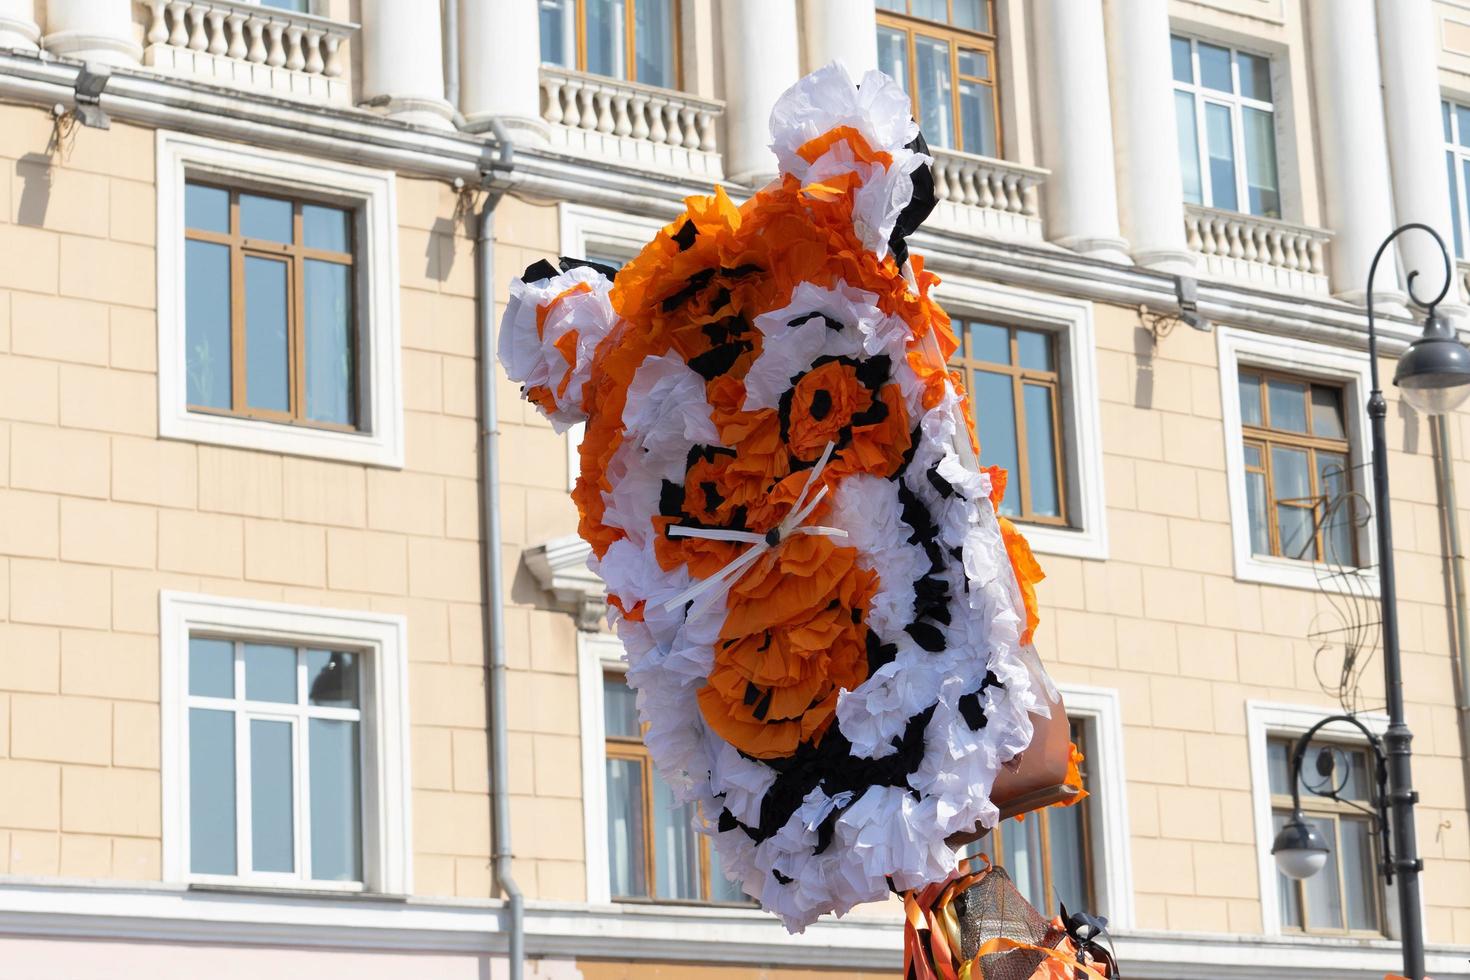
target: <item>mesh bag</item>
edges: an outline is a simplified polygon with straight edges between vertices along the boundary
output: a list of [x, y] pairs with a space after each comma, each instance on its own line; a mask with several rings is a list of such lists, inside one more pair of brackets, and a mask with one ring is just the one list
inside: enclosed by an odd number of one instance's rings
[[[1020, 894], [1004, 868], [995, 867], [969, 888], [956, 894], [952, 902], [960, 928], [960, 950], [962, 960], [971, 960], [992, 940], [1001, 939], [1016, 940], [1046, 949], [1054, 949], [1066, 935], [1064, 930], [1052, 926]], [[1038, 950], [1018, 948], [984, 955], [979, 958], [980, 976], [986, 980], [1028, 980], [1047, 957]]]

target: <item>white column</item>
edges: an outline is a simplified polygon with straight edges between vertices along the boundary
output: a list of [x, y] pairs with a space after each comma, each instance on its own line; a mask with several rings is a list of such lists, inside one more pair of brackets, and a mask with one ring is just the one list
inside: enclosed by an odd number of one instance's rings
[[[1314, 91], [1320, 137], [1319, 152], [1327, 223], [1334, 236], [1328, 247], [1330, 280], [1335, 294], [1351, 303], [1365, 302], [1367, 279], [1374, 253], [1394, 227], [1390, 175], [1380, 80], [1373, 0], [1307, 0]], [[1397, 288], [1393, 261], [1380, 262], [1374, 297], [1393, 305], [1403, 299]], [[1417, 54], [1433, 62], [1433, 47]], [[1443, 161], [1438, 152], [1433, 160]]]
[[516, 137], [525, 132], [537, 140], [546, 139], [546, 127], [540, 116], [540, 50], [537, 0], [459, 0], [461, 110], [470, 128], [482, 129], [491, 117], [499, 117]]
[[799, 79], [798, 31], [794, 0], [727, 0], [721, 4], [726, 110], [725, 170], [730, 180], [760, 185], [777, 173], [776, 156], [770, 150], [769, 116], [778, 96]]
[[120, 66], [137, 66], [143, 52], [135, 31], [130, 0], [46, 0], [46, 33], [41, 45], [50, 53], [68, 58]]
[[813, 71], [833, 61], [842, 62], [855, 82], [866, 72], [877, 67], [875, 0], [803, 0], [803, 26], [805, 37], [806, 71]]
[[[1396, 223], [1417, 222], [1427, 224], [1440, 234], [1453, 257], [1454, 240], [1451, 226], [1450, 187], [1444, 160], [1444, 141], [1440, 108], [1441, 99], [1435, 54], [1439, 43], [1431, 0], [1378, 0], [1379, 38], [1389, 156], [1392, 173], [1394, 207]], [[1411, 230], [1397, 240], [1404, 271], [1419, 269], [1415, 292], [1427, 299], [1442, 286], [1442, 256], [1427, 234]], [[1462, 304], [1459, 285], [1452, 285], [1442, 310], [1461, 317], [1470, 313]], [[1452, 280], [1458, 279], [1452, 264]]]
[[1167, 0], [1104, 0], [1108, 62], [1111, 69], [1111, 107], [1113, 113], [1120, 223], [1136, 263], [1176, 274], [1192, 274], [1197, 257], [1186, 247], [1182, 182], [1177, 151], [1177, 128], [1173, 97]]
[[[445, 99], [441, 19], [439, 2], [406, 2], [402, 0], [361, 0], [362, 26], [357, 38], [363, 46], [363, 100], [385, 99], [390, 118], [441, 129], [453, 129], [453, 109]], [[500, 57], [498, 52], [480, 52], [481, 57]]]
[[[1109, 101], [1109, 83], [1100, 0], [1035, 0], [1031, 7], [1035, 26], [1036, 109], [1043, 165], [1051, 171], [1042, 188], [1045, 211], [1046, 237], [1081, 254], [1127, 264], [1127, 243], [1120, 234]], [[1174, 153], [1175, 141], [1171, 138], [1161, 151]]]
[[40, 34], [35, 12], [33, 0], [0, 0], [0, 48], [16, 48], [33, 51], [37, 49]]

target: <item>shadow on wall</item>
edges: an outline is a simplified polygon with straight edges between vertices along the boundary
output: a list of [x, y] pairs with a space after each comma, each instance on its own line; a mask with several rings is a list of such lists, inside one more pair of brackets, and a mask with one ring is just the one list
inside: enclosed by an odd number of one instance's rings
[[1403, 451], [1408, 454], [1418, 454], [1420, 439], [1420, 415], [1404, 398], [1400, 397], [1397, 402], [1398, 412], [1403, 426], [1402, 437]]
[[1154, 390], [1154, 361], [1156, 340], [1152, 332], [1141, 324], [1133, 330], [1134, 353], [1137, 366], [1135, 382], [1134, 406], [1141, 409], [1152, 409]]
[[24, 183], [17, 206], [17, 222], [24, 225], [39, 227], [44, 225], [52, 191], [52, 161], [49, 155], [32, 152], [21, 156], [16, 163], [16, 172]]

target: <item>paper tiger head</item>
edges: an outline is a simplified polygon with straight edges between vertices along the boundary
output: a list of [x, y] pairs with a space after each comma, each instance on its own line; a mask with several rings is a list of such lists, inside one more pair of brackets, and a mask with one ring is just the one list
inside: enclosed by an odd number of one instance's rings
[[822, 914], [940, 879], [956, 867], [946, 836], [997, 820], [990, 793], [997, 772], [1032, 739], [1031, 711], [1045, 712], [1045, 681], [1029, 649], [1036, 570], [1022, 539], [1003, 530], [994, 510], [1005, 475], [978, 469], [963, 393], [944, 365], [956, 345], [946, 316], [928, 295], [938, 280], [915, 258], [907, 281], [905, 239], [934, 205], [929, 163], [905, 94], [887, 76], [869, 72], [858, 87], [834, 64], [800, 81], [777, 102], [770, 124], [782, 175], [738, 208], [722, 191], [696, 199], [620, 272], [570, 260], [539, 262], [513, 283], [499, 350], [505, 369], [558, 430], [585, 420], [575, 502], [622, 641], [653, 761], [681, 800], [697, 803], [697, 827], [712, 837], [724, 871], [795, 930]]

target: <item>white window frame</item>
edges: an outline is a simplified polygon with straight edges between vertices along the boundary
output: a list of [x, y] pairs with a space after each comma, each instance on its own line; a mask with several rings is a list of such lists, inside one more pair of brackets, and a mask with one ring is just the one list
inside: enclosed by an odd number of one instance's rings
[[[163, 798], [163, 878], [168, 883], [280, 888], [329, 893], [363, 891], [401, 896], [411, 892], [412, 853], [407, 682], [407, 625], [403, 616], [328, 609], [168, 591], [160, 593], [162, 794]], [[362, 882], [315, 881], [292, 874], [264, 874], [243, 869], [233, 877], [190, 872], [188, 709], [193, 699], [188, 694], [189, 637], [194, 633], [318, 648], [345, 648], [363, 652], [360, 685], [362, 756]], [[298, 853], [302, 844], [303, 828], [297, 825]], [[285, 713], [301, 709], [283, 704]]]
[[1457, 260], [1464, 261], [1470, 252], [1470, 212], [1466, 212], [1470, 204], [1470, 181], [1467, 177], [1465, 168], [1470, 162], [1470, 146], [1459, 145], [1460, 129], [1459, 108], [1470, 108], [1470, 103], [1443, 94], [1441, 98], [1441, 108], [1442, 118], [1447, 105], [1450, 131], [1444, 142], [1444, 148], [1454, 161], [1453, 172], [1450, 176], [1449, 194], [1451, 195], [1452, 211], [1448, 217], [1452, 226], [1452, 240], [1447, 243], [1454, 253]]
[[1031, 292], [1013, 287], [955, 277], [945, 280], [938, 297], [953, 318], [987, 319], [1010, 326], [1031, 327], [1056, 335], [1059, 368], [1059, 391], [1062, 438], [1063, 482], [1068, 495], [1067, 511], [1077, 526], [1064, 527], [1016, 522], [1036, 553], [1100, 560], [1108, 558], [1108, 536], [1097, 375], [1093, 304], [1084, 301]]
[[[1282, 929], [1275, 860], [1270, 852], [1275, 836], [1271, 790], [1269, 779], [1268, 740], [1272, 737], [1298, 738], [1317, 722], [1337, 711], [1320, 707], [1248, 699], [1246, 706], [1247, 739], [1263, 932], [1267, 936], [1321, 943], [1323, 934]], [[1395, 886], [1384, 886], [1383, 904], [1385, 936], [1396, 940], [1400, 934]], [[1344, 723], [1325, 727], [1322, 739], [1357, 745], [1366, 745], [1359, 731]], [[1370, 731], [1381, 737], [1387, 731], [1389, 720], [1385, 714], [1361, 713], [1356, 716]], [[1375, 942], [1372, 938], [1331, 934], [1329, 938], [1334, 942], [1350, 944]]]
[[[1188, 41], [1190, 46], [1192, 81], [1187, 83], [1173, 79], [1171, 66], [1172, 91], [1185, 93], [1193, 98], [1195, 107], [1196, 155], [1201, 176], [1201, 206], [1267, 218], [1250, 210], [1250, 204], [1242, 108], [1250, 108], [1266, 112], [1272, 118], [1274, 163], [1277, 175], [1278, 215], [1270, 220], [1279, 220], [1284, 216], [1285, 204], [1282, 189], [1279, 122], [1276, 103], [1241, 96], [1237, 54], [1241, 53], [1266, 59], [1270, 67], [1273, 97], [1277, 88], [1276, 61], [1270, 54], [1207, 38], [1202, 38], [1183, 31], [1170, 31], [1170, 38], [1179, 37]], [[1236, 180], [1237, 209], [1228, 209], [1214, 203], [1213, 187], [1209, 170], [1208, 142], [1204, 107], [1208, 102], [1223, 106], [1230, 112]], [[1232, 93], [1224, 93], [1200, 83], [1198, 47], [1200, 42], [1228, 50], [1231, 57]]]
[[[398, 468], [404, 465], [398, 256], [395, 175], [392, 171], [366, 168], [160, 129], [157, 135], [157, 266], [159, 435], [167, 438]], [[184, 242], [184, 197], [186, 180], [201, 178], [272, 193], [323, 200], [353, 209], [356, 218], [355, 295], [359, 359], [358, 374], [360, 429], [354, 433], [187, 410]]]
[[[559, 207], [559, 238], [562, 255], [581, 259], [599, 251], [627, 254], [630, 259], [638, 254], [668, 222], [642, 216], [563, 202]], [[577, 423], [566, 432], [567, 470], [567, 489], [574, 489], [580, 470], [579, 446], [585, 431], [585, 423]]]
[[1371, 385], [1368, 354], [1292, 338], [1268, 335], [1229, 327], [1216, 328], [1234, 571], [1236, 580], [1318, 591], [1328, 589], [1378, 596], [1379, 582], [1372, 570], [1377, 558], [1371, 523], [1357, 530], [1359, 569], [1345, 573], [1350, 579], [1323, 574], [1324, 563], [1253, 554], [1251, 545], [1238, 382], [1240, 366], [1293, 373], [1343, 384], [1350, 466], [1354, 469], [1354, 489], [1365, 496], [1370, 513], [1376, 513], [1372, 484], [1366, 477], [1368, 434], [1365, 408]]
[[[1093, 885], [1100, 908], [1091, 910], [1107, 916], [1115, 929], [1132, 928], [1135, 917], [1121, 702], [1117, 689], [1058, 684], [1069, 717], [1084, 725], [1092, 755], [1088, 762], [1092, 812], [1090, 826]], [[603, 686], [605, 674], [626, 671], [623, 646], [613, 633], [578, 631], [578, 674], [587, 902], [592, 906], [611, 904], [607, 847], [605, 749]]]

